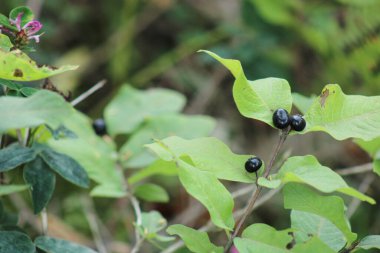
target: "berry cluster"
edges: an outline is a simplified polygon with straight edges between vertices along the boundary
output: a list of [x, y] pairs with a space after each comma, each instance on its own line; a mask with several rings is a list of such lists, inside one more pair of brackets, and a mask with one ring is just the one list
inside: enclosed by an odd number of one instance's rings
[[273, 125], [279, 129], [284, 129], [288, 127], [290, 125], [292, 130], [299, 131], [297, 132], [303, 131], [306, 126], [306, 122], [304, 118], [300, 115], [298, 114], [289, 116], [288, 112], [284, 109], [280, 108], [275, 111], [273, 115]]

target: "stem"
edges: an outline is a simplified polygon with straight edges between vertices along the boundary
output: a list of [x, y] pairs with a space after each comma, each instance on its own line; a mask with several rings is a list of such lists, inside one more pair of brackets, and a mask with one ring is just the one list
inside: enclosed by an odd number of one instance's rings
[[107, 80], [101, 80], [88, 90], [83, 93], [75, 99], [72, 102], [71, 100], [71, 105], [74, 106], [75, 106], [84, 100], [95, 92], [100, 89], [105, 85], [106, 81]]
[[47, 235], [48, 233], [48, 217], [46, 208], [45, 208], [41, 211], [41, 215], [42, 229], [43, 235]]
[[19, 144], [22, 146], [23, 146], [23, 137], [20, 129], [16, 129], [17, 136]]
[[[252, 194], [251, 198], [250, 198], [243, 214], [241, 218], [236, 226], [234, 231], [232, 235], [225, 246], [224, 253], [228, 253], [233, 243], [234, 238], [238, 236], [239, 235], [244, 224], [249, 214], [251, 213], [254, 206], [263, 188], [263, 187], [258, 185], [254, 192]], [[288, 129], [282, 130], [280, 138], [274, 151], [268, 166], [267, 166], [265, 171], [263, 175], [265, 179], [266, 177], [267, 179], [281, 148], [283, 145], [287, 137], [290, 130], [290, 128], [286, 128]]]

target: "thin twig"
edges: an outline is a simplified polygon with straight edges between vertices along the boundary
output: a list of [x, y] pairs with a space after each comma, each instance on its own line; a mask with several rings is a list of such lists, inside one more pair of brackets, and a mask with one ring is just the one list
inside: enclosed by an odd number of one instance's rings
[[31, 133], [31, 129], [30, 128], [26, 128], [25, 131], [25, 136], [23, 140], [23, 145], [25, 148], [28, 144], [29, 138]]
[[48, 217], [46, 208], [45, 208], [41, 211], [41, 215], [42, 231], [43, 235], [47, 235], [48, 233]]
[[[240, 232], [243, 226], [245, 221], [250, 213], [252, 212], [254, 205], [258, 198], [261, 192], [263, 187], [259, 186], [258, 186], [254, 192], [252, 194], [251, 198], [250, 198], [243, 214], [241, 218], [236, 226], [234, 231], [228, 241], [225, 247], [224, 252], [225, 253], [229, 252], [230, 249], [233, 243], [234, 238], [239, 235]], [[283, 145], [288, 135], [290, 129], [288, 127], [287, 129], [282, 131], [281, 134], [280, 138], [274, 151], [268, 166], [267, 166], [265, 171], [263, 175], [264, 178], [268, 178], [268, 177], [281, 148]]]
[[105, 85], [107, 81], [105, 80], [101, 80], [88, 90], [83, 93], [75, 99], [72, 102], [71, 100], [71, 105], [74, 106], [75, 106], [84, 100], [95, 92], [100, 89]]
[[[375, 179], [375, 175], [372, 173], [368, 174], [367, 174], [363, 181], [361, 183], [358, 190], [363, 193], [363, 194], [367, 192], [370, 186], [374, 180]], [[347, 210], [347, 216], [349, 220], [356, 211], [360, 205], [361, 202], [362, 201], [356, 198], [353, 198], [353, 199], [350, 203]]]
[[371, 163], [367, 163], [365, 164], [364, 164], [348, 168], [343, 169], [335, 170], [335, 172], [343, 176], [357, 174], [364, 173], [372, 170], [373, 168], [373, 164]]
[[[261, 197], [255, 204], [253, 208], [254, 211], [256, 209], [265, 203], [272, 198], [275, 194], [279, 192], [281, 188], [279, 188], [270, 191]], [[180, 240], [171, 245], [163, 251], [160, 253], [172, 253], [184, 246], [184, 241]], [[200, 231], [205, 232], [209, 231], [216, 226], [210, 220], [207, 224], [198, 229]], [[244, 213], [245, 211], [245, 207], [234, 212], [233, 215], [235, 219], [239, 219]], [[234, 195], [237, 196], [237, 194]]]
[[20, 129], [16, 129], [17, 136], [19, 144], [19, 145], [23, 146], [24, 141], [23, 143], [23, 137]]
[[108, 252], [104, 242], [101, 235], [100, 230], [98, 223], [98, 218], [92, 200], [86, 195], [82, 195], [82, 203], [85, 215], [90, 227], [91, 232], [92, 232], [95, 243], [96, 246], [99, 252], [100, 253], [106, 253]]

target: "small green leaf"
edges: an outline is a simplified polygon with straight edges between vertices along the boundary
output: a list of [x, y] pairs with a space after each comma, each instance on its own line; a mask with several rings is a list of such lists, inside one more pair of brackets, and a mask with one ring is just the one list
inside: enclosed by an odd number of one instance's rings
[[156, 211], [152, 211], [148, 213], [144, 211], [141, 215], [141, 223], [139, 227], [138, 227], [141, 234], [144, 238], [151, 239], [155, 238], [157, 235], [157, 233], [164, 229], [167, 225], [167, 223], [166, 219], [162, 217], [162, 215], [158, 212]]
[[133, 133], [126, 143], [120, 148], [120, 154], [125, 163], [126, 167], [136, 168], [146, 166], [156, 159], [153, 155], [144, 148], [143, 145], [151, 143], [153, 139], [160, 139], [174, 135], [190, 139], [209, 135], [216, 124], [212, 118], [205, 116], [191, 116], [174, 114], [172, 115], [165, 115], [155, 116], [148, 119], [143, 126]]
[[23, 87], [23, 86], [13, 81], [8, 80], [0, 79], [0, 84], [1, 84], [7, 87], [8, 89], [13, 90], [17, 90], [17, 91]]
[[125, 84], [118, 92], [116, 97], [109, 103], [105, 109], [105, 114], [104, 116], [107, 124], [108, 130], [111, 135], [123, 134], [127, 134], [132, 132], [146, 119], [156, 115], [179, 112], [183, 107], [185, 103], [185, 99], [183, 95], [177, 92], [171, 90], [159, 88], [151, 89], [144, 91], [137, 90]]
[[30, 161], [34, 160], [36, 156], [36, 152], [32, 149], [27, 147], [23, 147], [17, 144], [14, 144], [0, 150], [0, 172], [3, 172], [8, 171]]
[[186, 246], [191, 252], [198, 253], [222, 253], [223, 251], [223, 247], [218, 247], [212, 243], [211, 243], [207, 233], [203, 232], [187, 227], [179, 224], [168, 227], [167, 231], [169, 235], [177, 235], [181, 237], [181, 238], [184, 242]]
[[13, 20], [16, 20], [18, 15], [21, 13], [22, 13], [21, 20], [21, 27], [22, 27], [27, 23], [33, 20], [34, 19], [34, 15], [32, 11], [29, 7], [25, 6], [21, 6], [13, 9], [11, 11], [9, 15], [9, 18]]
[[332, 222], [325, 218], [312, 213], [305, 212], [301, 211], [293, 210], [291, 212], [291, 226], [294, 231], [295, 237], [297, 243], [301, 242], [305, 242], [309, 240], [311, 235], [319, 238], [323, 242], [331, 248], [337, 252], [344, 247], [347, 242], [344, 235]]
[[237, 249], [239, 253], [264, 253], [262, 252], [269, 253], [289, 253], [289, 251], [285, 248], [280, 248], [275, 245], [270, 244], [261, 242], [262, 241], [255, 241], [250, 239], [238, 237], [234, 239], [234, 244]]
[[380, 235], [369, 235], [360, 240], [360, 242], [357, 246], [357, 248], [368, 249], [380, 249]]
[[[177, 136], [173, 136], [160, 141], [164, 147], [159, 143], [145, 145], [150, 149], [154, 151], [161, 159], [171, 161], [173, 158], [172, 154], [180, 158], [184, 156], [190, 157], [193, 165], [200, 170], [204, 171], [208, 171], [220, 179], [240, 182], [251, 183], [255, 181], [255, 175], [252, 175], [246, 172], [244, 168], [245, 161], [253, 155], [239, 155], [232, 153], [230, 149], [223, 143], [219, 140], [213, 137], [207, 137], [190, 140], [186, 140]], [[263, 171], [265, 166], [263, 165], [260, 170]]]
[[38, 156], [35, 160], [27, 164], [26, 165], [23, 172], [24, 174], [24, 178], [27, 183], [31, 185], [31, 189], [34, 212], [36, 214], [42, 211], [42, 210], [48, 203], [52, 196], [54, 191], [56, 178], [54, 172], [50, 170], [48, 165], [43, 161], [43, 159]]
[[6, 15], [0, 14], [0, 25], [1, 25], [5, 27], [14, 31], [17, 31], [17, 28], [11, 24], [8, 18], [9, 17], [4, 16]]
[[5, 195], [7, 195], [16, 192], [23, 191], [29, 188], [31, 186], [27, 185], [0, 185], [0, 196]]
[[314, 191], [308, 187], [301, 184], [290, 183], [285, 186], [283, 190], [284, 198], [284, 207], [287, 209], [297, 210], [315, 214], [325, 218], [335, 225], [345, 236], [346, 240], [350, 243], [356, 239], [357, 235], [351, 232], [351, 230], [347, 220], [345, 216], [345, 208], [343, 200], [339, 197], [335, 196], [323, 196], [318, 194]]
[[0, 34], [0, 50], [2, 50], [6, 52], [9, 52], [13, 46], [13, 45], [10, 40], [9, 37], [3, 34]]
[[355, 95], [345, 95], [338, 84], [328, 84], [322, 91], [321, 95], [316, 98], [304, 117], [307, 123], [306, 128], [303, 133], [315, 131], [322, 131], [326, 132], [336, 139], [341, 140], [349, 138], [359, 138], [365, 140], [370, 140], [380, 136], [380, 116], [379, 112], [380, 108], [380, 96], [374, 96], [370, 97]]
[[310, 240], [304, 243], [300, 243], [295, 245], [291, 252], [298, 253], [304, 253], [308, 252], [317, 253], [335, 253], [338, 251], [335, 251], [328, 246], [317, 237], [312, 237]]
[[158, 185], [150, 183], [148, 183], [137, 186], [134, 191], [134, 195], [139, 198], [146, 201], [153, 202], [168, 202], [169, 200], [169, 196], [165, 189]]
[[14, 231], [0, 231], [0, 253], [35, 253], [35, 247], [32, 241], [31, 240], [26, 234]]
[[64, 240], [50, 237], [46, 236], [40, 236], [35, 239], [35, 243], [36, 247], [44, 251], [51, 253], [97, 253], [97, 252], [89, 248]]
[[89, 188], [89, 179], [87, 174], [83, 167], [77, 162], [72, 158], [64, 154], [56, 152], [46, 146], [43, 151], [40, 154], [40, 155], [49, 167], [68, 181], [78, 186], [85, 188]]
[[50, 77], [67, 71], [74, 70], [78, 67], [76, 66], [69, 66], [69, 65], [58, 68], [47, 66], [45, 65], [40, 67], [23, 52], [19, 50], [14, 50], [7, 52], [0, 49], [0, 78], [9, 80], [18, 81], [33, 81], [42, 79]]
[[222, 58], [211, 52], [202, 50], [199, 52], [205, 52], [225, 66], [233, 75], [236, 79], [233, 86], [233, 96], [238, 109], [243, 116], [259, 120], [273, 126], [272, 117], [275, 110], [282, 108], [290, 112], [292, 105], [292, 98], [289, 84], [286, 80], [278, 78], [268, 78], [251, 81], [247, 80], [241, 65], [240, 61]]
[[44, 90], [40, 90], [33, 95], [27, 98], [4, 96], [0, 97], [0, 116], [1, 120], [0, 125], [0, 133], [12, 129], [30, 127], [34, 127], [43, 124], [47, 124], [54, 128], [59, 126], [60, 123], [73, 112], [72, 106], [65, 101], [62, 97], [55, 93]]
[[355, 144], [356, 143], [372, 157], [373, 161], [373, 170], [376, 174], [380, 175], [380, 137], [378, 138], [376, 138], [370, 141], [366, 141], [358, 139], [355, 140]]
[[20, 91], [24, 96], [28, 97], [34, 94], [40, 90], [38, 89], [37, 89], [29, 87], [24, 87], [20, 89]]
[[322, 192], [327, 193], [331, 193], [337, 191], [357, 198], [363, 201], [367, 201], [368, 203], [375, 204], [375, 200], [348, 186], [344, 180], [336, 173], [327, 167], [320, 165], [316, 158], [310, 155], [305, 156], [298, 156], [289, 158], [284, 164], [276, 176], [272, 177], [276, 180], [280, 180], [284, 184], [292, 182], [301, 183], [306, 184], [313, 187]]
[[144, 179], [151, 176], [156, 175], [174, 176], [178, 174], [176, 165], [174, 161], [170, 161], [170, 162], [162, 160], [158, 160], [153, 163], [147, 167], [139, 170], [133, 174], [129, 177], [128, 178], [128, 184], [132, 185], [143, 180]]

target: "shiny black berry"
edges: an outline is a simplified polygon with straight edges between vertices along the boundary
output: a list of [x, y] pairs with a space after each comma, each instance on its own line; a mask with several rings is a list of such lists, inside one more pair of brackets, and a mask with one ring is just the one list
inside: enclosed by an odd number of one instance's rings
[[250, 173], [256, 172], [261, 168], [262, 164], [262, 160], [260, 158], [256, 157], [251, 157], [253, 158], [250, 158], [246, 161], [245, 166], [246, 171]]
[[99, 119], [94, 120], [92, 126], [96, 134], [100, 136], [106, 135], [107, 133], [105, 121], [103, 119], [99, 118]]
[[277, 109], [274, 113], [272, 119], [273, 119], [273, 123], [276, 128], [280, 129], [284, 129], [289, 126], [290, 122], [290, 120], [288, 112], [284, 109]]
[[296, 114], [297, 115], [292, 115], [290, 118], [290, 122], [292, 129], [299, 132], [304, 130], [306, 126], [306, 122], [302, 115]]

